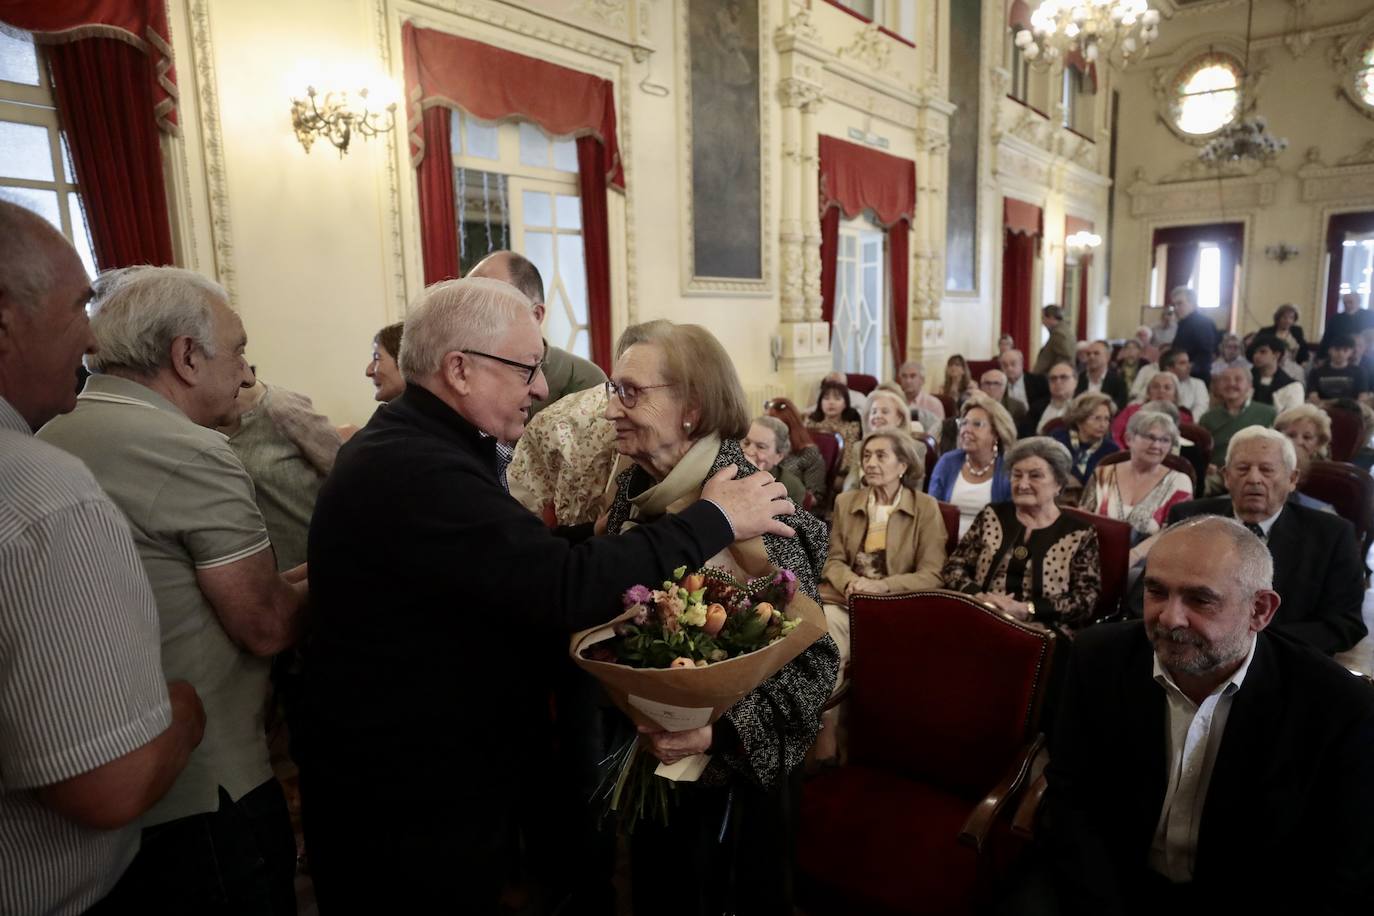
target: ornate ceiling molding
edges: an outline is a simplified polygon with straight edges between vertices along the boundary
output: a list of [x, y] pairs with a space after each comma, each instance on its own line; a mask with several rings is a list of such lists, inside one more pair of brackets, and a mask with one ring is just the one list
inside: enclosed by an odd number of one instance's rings
[[1278, 183], [1282, 176], [1277, 169], [1270, 167], [1261, 168], [1247, 174], [1220, 177], [1215, 174], [1208, 178], [1182, 178], [1177, 176], [1188, 173], [1192, 166], [1185, 164], [1172, 175], [1157, 182], [1148, 182], [1143, 169], [1138, 169], [1132, 181], [1125, 189], [1131, 201], [1131, 216], [1137, 218], [1159, 216], [1214, 215], [1219, 212], [1233, 213], [1270, 205], [1274, 202]]
[[1374, 140], [1367, 140], [1351, 154], [1341, 157], [1332, 166], [1323, 161], [1320, 150], [1316, 147], [1308, 148], [1305, 163], [1296, 171], [1301, 187], [1300, 195], [1303, 202], [1337, 202], [1374, 204]]

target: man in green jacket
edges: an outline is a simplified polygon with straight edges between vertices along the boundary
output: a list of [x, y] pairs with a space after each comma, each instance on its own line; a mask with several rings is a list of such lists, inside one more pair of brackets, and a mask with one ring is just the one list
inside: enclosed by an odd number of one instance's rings
[[1042, 311], [1042, 325], [1051, 332], [1049, 339], [1039, 352], [1032, 373], [1039, 375], [1046, 375], [1050, 368], [1059, 362], [1066, 362], [1071, 366], [1075, 366], [1075, 344], [1069, 328], [1064, 319], [1064, 314], [1060, 306], [1052, 304], [1044, 307]]

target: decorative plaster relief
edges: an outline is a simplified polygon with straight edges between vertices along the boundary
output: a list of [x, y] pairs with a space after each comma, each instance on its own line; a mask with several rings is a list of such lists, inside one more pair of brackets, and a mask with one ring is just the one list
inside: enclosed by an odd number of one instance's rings
[[881, 31], [876, 23], [870, 22], [859, 32], [851, 43], [837, 51], [837, 57], [853, 60], [875, 72], [881, 73], [887, 70], [890, 61], [891, 47], [888, 38]]
[[1136, 218], [1165, 214], [1173, 216], [1194, 213], [1212, 213], [1256, 208], [1271, 205], [1275, 198], [1277, 183], [1282, 175], [1274, 168], [1266, 168], [1250, 176], [1233, 178], [1190, 181], [1178, 181], [1154, 184], [1145, 181], [1141, 171], [1137, 171], [1136, 180], [1126, 190], [1131, 199], [1131, 215]]
[[874, 85], [859, 82], [837, 69], [826, 67], [821, 77], [824, 95], [831, 100], [886, 121], [903, 128], [909, 128], [917, 121], [918, 109], [911, 101], [901, 99]]
[[1363, 64], [1361, 52], [1363, 43], [1374, 27], [1374, 11], [1359, 20], [1349, 38], [1336, 37], [1333, 41], [1328, 56], [1329, 62], [1340, 78], [1340, 93], [1358, 112], [1374, 120], [1374, 106], [1364, 100], [1357, 85], [1356, 74]]
[[232, 304], [236, 301], [236, 276], [223, 143], [209, 11], [210, 0], [187, 0], [187, 12], [191, 30], [196, 89], [201, 119], [202, 153], [204, 160], [216, 278], [226, 291]]
[[626, 0], [581, 0], [580, 9], [596, 20], [616, 29], [623, 29], [627, 23], [627, 5]]

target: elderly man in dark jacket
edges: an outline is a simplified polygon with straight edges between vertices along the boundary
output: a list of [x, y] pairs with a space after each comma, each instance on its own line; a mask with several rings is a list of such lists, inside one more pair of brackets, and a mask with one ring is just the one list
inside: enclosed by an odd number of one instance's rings
[[318, 498], [308, 551], [316, 630], [307, 654], [302, 769], [306, 827], [321, 912], [493, 912], [502, 871], [498, 860], [509, 813], [521, 789], [513, 775], [528, 727], [526, 686], [541, 656], [532, 648], [540, 637], [595, 625], [615, 615], [625, 587], [658, 580], [678, 565], [697, 566], [740, 537], [793, 533], [778, 517], [795, 512], [781, 484], [762, 474], [736, 479], [728, 469], [711, 479], [701, 501], [678, 514], [614, 537], [590, 538], [591, 526], [554, 533], [505, 493], [496, 477], [495, 444], [520, 437], [531, 402], [548, 394], [541, 370], [543, 343], [525, 297], [500, 281], [469, 278], [429, 286], [409, 313], [399, 360], [408, 387], [344, 447]]

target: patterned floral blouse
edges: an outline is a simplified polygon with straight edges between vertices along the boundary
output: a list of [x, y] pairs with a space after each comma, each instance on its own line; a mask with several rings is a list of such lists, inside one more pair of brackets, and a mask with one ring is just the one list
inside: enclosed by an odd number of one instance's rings
[[1036, 606], [1035, 619], [1074, 628], [1090, 624], [1101, 590], [1100, 553], [1095, 528], [1065, 512], [1051, 526], [1031, 532], [1028, 540], [1021, 541], [1022, 526], [1016, 518], [1013, 503], [1005, 502], [984, 507], [945, 564], [942, 574], [946, 588], [971, 594], [987, 592], [1009, 595], [1019, 601], [1032, 601]]
[[843, 450], [838, 470], [845, 473], [856, 467], [859, 460], [859, 445], [862, 439], [861, 424], [857, 421], [847, 421], [827, 418], [820, 421], [814, 421], [808, 416], [804, 421], [807, 428], [811, 430], [839, 435], [843, 442]]

